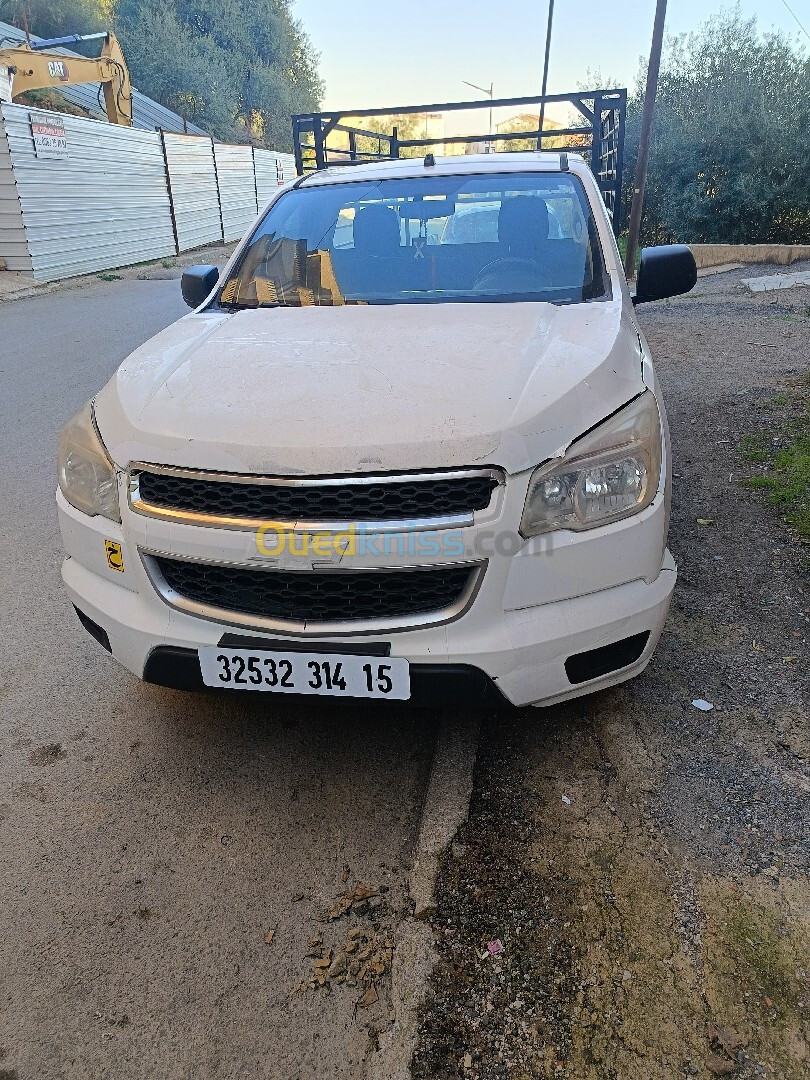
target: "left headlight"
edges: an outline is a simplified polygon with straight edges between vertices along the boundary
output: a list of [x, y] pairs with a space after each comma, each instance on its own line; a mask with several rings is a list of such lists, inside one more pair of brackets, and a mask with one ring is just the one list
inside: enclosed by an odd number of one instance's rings
[[531, 477], [519, 532], [526, 538], [559, 529], [582, 531], [606, 524], [640, 512], [653, 501], [659, 487], [662, 454], [661, 423], [657, 403], [651, 391], [645, 391], [637, 398], [572, 444], [563, 458], [540, 465]]
[[91, 402], [82, 408], [66, 425], [59, 436], [57, 460], [59, 488], [67, 501], [77, 509], [91, 516], [100, 515], [115, 521], [121, 521], [118, 496], [118, 487], [115, 467], [109, 458], [96, 428]]

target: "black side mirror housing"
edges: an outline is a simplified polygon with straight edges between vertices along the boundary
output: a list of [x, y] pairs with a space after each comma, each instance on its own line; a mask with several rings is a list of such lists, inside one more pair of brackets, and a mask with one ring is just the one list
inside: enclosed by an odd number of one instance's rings
[[181, 290], [184, 301], [190, 308], [197, 308], [204, 302], [215, 286], [218, 280], [220, 272], [219, 267], [207, 265], [195, 265], [184, 270], [181, 280]]
[[653, 301], [686, 293], [694, 287], [697, 279], [697, 269], [693, 254], [688, 246], [679, 244], [642, 248], [636, 283], [636, 290], [632, 300], [634, 304]]

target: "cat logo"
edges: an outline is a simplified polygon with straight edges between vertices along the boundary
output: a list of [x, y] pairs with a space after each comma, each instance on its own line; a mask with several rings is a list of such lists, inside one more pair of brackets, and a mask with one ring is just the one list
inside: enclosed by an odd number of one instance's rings
[[108, 567], [113, 570], [120, 572], [124, 572], [124, 567], [123, 552], [121, 543], [106, 538], [104, 542], [107, 563]]
[[69, 74], [68, 65], [63, 61], [49, 61], [47, 65], [49, 76], [53, 79], [57, 79], [63, 82], [69, 80]]

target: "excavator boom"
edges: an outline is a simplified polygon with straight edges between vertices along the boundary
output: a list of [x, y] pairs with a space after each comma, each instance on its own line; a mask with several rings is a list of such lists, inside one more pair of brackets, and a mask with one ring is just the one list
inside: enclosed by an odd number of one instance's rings
[[[33, 43], [27, 43], [0, 50], [0, 65], [9, 68], [13, 81], [12, 99], [34, 89], [53, 88], [84, 83], [98, 82], [102, 85], [107, 115], [110, 123], [132, 126], [132, 93], [128, 69], [119, 43], [114, 34], [110, 33], [71, 36]], [[96, 59], [47, 51], [50, 47], [101, 38], [104, 42], [100, 56]]]

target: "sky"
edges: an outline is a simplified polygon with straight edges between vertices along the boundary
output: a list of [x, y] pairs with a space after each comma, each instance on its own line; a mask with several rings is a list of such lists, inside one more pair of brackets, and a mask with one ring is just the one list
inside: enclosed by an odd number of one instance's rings
[[[408, 0], [404, 3], [387, 3], [383, 0], [295, 0], [294, 11], [321, 56], [320, 70], [326, 85], [324, 107], [344, 109], [391, 106], [461, 100], [483, 96], [464, 85], [464, 79], [487, 88], [492, 81], [496, 97], [540, 94], [548, 7], [546, 0]], [[565, 93], [576, 89], [591, 69], [613, 79], [615, 85], [633, 86], [640, 56], [648, 54], [656, 0], [556, 0], [549, 70], [548, 93]], [[733, 5], [733, 0], [668, 0], [666, 31], [676, 33], [694, 29], [711, 14]], [[762, 29], [778, 28], [810, 45], [780, 0], [739, 0], [744, 16], [755, 15]], [[810, 0], [787, 0], [795, 13], [810, 33]]]

